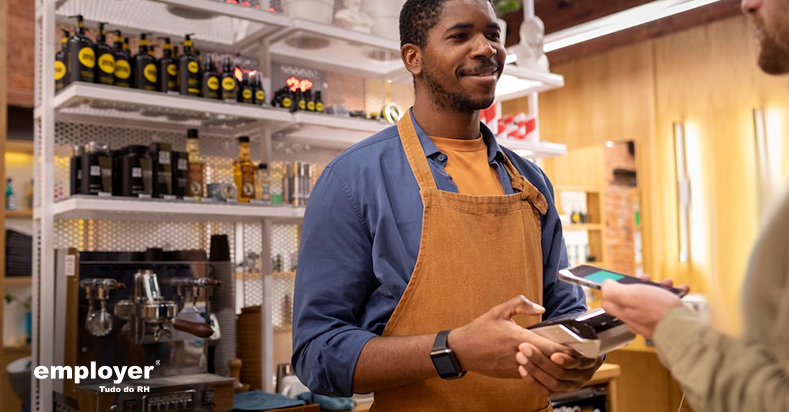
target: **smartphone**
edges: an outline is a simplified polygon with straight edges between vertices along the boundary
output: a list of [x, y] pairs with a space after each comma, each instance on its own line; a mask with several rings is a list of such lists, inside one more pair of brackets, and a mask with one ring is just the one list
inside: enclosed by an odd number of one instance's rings
[[581, 265], [559, 271], [559, 279], [565, 282], [588, 287], [593, 289], [600, 290], [603, 282], [606, 280], [612, 280], [624, 284], [641, 284], [659, 287], [682, 297], [686, 294], [684, 290], [649, 281], [642, 280], [638, 278], [610, 271], [589, 265]]

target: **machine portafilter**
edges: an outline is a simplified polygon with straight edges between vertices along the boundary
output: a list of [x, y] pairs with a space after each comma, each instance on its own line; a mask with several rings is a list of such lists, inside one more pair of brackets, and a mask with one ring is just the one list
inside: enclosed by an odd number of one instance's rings
[[[85, 290], [89, 308], [85, 323], [86, 330], [92, 335], [96, 337], [102, 337], [106, 336], [112, 331], [113, 327], [112, 317], [107, 310], [107, 301], [112, 290], [125, 290], [125, 285], [113, 279], [106, 279], [97, 278], [93, 279], [85, 279], [80, 282], [80, 287]], [[94, 306], [94, 300], [100, 301], [100, 309], [97, 311]]]
[[[177, 330], [185, 332], [201, 338], [210, 337], [213, 333], [211, 327], [203, 323], [193, 322], [176, 318], [178, 306], [175, 302], [165, 299], [161, 292], [157, 274], [148, 269], [134, 274], [135, 286], [132, 299], [118, 302], [115, 307], [115, 313], [118, 317], [129, 321], [134, 320], [134, 337], [136, 342], [143, 344], [149, 331], [153, 338], [153, 342], [158, 342], [162, 339], [169, 339], [173, 337], [173, 332], [167, 327], [170, 325]], [[183, 287], [190, 286], [198, 289], [209, 285], [216, 286], [211, 279], [194, 279], [198, 281], [193, 284], [185, 279], [181, 282]], [[169, 286], [173, 284], [173, 280], [167, 280]]]
[[[206, 309], [206, 314], [211, 313], [210, 304], [210, 294], [213, 289], [221, 286], [222, 282], [219, 280], [208, 278], [171, 278], [164, 281], [166, 285], [176, 287], [179, 303], [179, 310], [183, 310], [188, 302], [191, 302], [191, 308], [193, 313], [199, 313], [196, 306], [201, 295], [205, 295]], [[175, 319], [174, 326], [177, 330], [181, 330], [202, 338], [207, 338], [213, 335], [214, 332], [210, 325], [204, 323], [188, 321], [179, 317]]]

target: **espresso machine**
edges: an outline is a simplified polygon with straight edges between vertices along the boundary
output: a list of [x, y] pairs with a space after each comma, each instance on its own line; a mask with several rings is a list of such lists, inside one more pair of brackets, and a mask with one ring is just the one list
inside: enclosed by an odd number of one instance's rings
[[56, 384], [56, 398], [72, 408], [85, 412], [153, 412], [176, 411], [213, 412], [229, 411], [233, 405], [235, 379], [209, 373], [209, 346], [215, 345], [221, 337], [221, 327], [213, 313], [212, 296], [223, 288], [222, 281], [211, 276], [216, 265], [231, 262], [208, 262], [205, 251], [187, 251], [165, 252], [155, 249], [139, 252], [81, 252], [72, 249], [56, 251], [56, 342], [66, 342], [62, 348], [56, 348], [56, 364], [75, 367], [148, 368], [151, 373], [142, 379], [131, 379], [126, 375], [119, 384], [115, 373], [109, 378], [82, 379], [78, 384], [73, 379], [60, 381]]

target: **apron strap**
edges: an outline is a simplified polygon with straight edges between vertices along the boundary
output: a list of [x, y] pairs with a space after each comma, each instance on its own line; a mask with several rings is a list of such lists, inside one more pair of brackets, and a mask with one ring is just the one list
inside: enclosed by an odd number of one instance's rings
[[[432, 189], [437, 190], [437, 186], [412, 120], [411, 110], [399, 120], [397, 127], [406, 156], [419, 186], [421, 190]], [[534, 185], [519, 173], [505, 154], [505, 167], [510, 175], [513, 189], [521, 193], [523, 200], [532, 203], [544, 216], [547, 212], [548, 206], [545, 198]]]
[[398, 130], [404, 149], [406, 156], [420, 188], [420, 190], [433, 189], [437, 190], [437, 187], [419, 138], [413, 125], [411, 111], [409, 110], [398, 122]]
[[520, 192], [523, 200], [530, 202], [533, 206], [539, 210], [542, 215], [547, 214], [548, 208], [547, 201], [541, 192], [527, 179], [521, 175], [511, 162], [508, 156], [504, 154], [505, 163], [504, 164], [511, 177], [513, 189]]

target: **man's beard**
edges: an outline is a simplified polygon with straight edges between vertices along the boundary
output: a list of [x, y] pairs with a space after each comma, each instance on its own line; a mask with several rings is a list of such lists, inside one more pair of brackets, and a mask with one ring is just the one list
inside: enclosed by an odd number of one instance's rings
[[436, 104], [441, 107], [457, 113], [471, 113], [489, 108], [495, 100], [495, 96], [485, 97], [474, 100], [469, 93], [464, 91], [456, 92], [450, 92], [445, 89], [437, 78], [428, 70], [424, 70], [423, 73], [425, 79], [431, 96]]
[[779, 41], [770, 36], [765, 31], [764, 39], [761, 43], [761, 50], [759, 58], [759, 65], [764, 72], [770, 74], [774, 75], [789, 74], [789, 45], [780, 43]]

